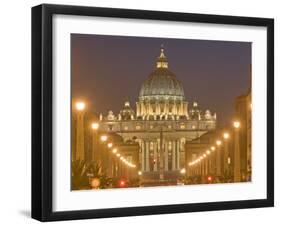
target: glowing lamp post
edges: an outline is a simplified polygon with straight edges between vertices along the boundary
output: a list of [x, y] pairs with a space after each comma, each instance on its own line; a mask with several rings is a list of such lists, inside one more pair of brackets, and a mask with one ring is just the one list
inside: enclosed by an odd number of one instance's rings
[[234, 182], [240, 182], [241, 180], [241, 172], [240, 155], [240, 147], [239, 134], [239, 130], [240, 126], [241, 126], [239, 121], [235, 121], [233, 122], [234, 130]]
[[185, 168], [181, 169], [180, 173], [184, 175], [186, 172]]
[[221, 176], [221, 150], [220, 152], [222, 143], [220, 140], [217, 140], [216, 143], [217, 147], [216, 158], [216, 174], [217, 176]]
[[76, 143], [76, 152], [75, 159], [78, 160], [83, 160], [85, 159], [84, 142], [84, 111], [86, 106], [84, 102], [77, 102], [75, 105], [75, 107], [77, 111], [77, 131]]
[[94, 131], [97, 131], [99, 127], [99, 124], [97, 123], [92, 123], [92, 125], [91, 126]]
[[106, 142], [108, 138], [106, 135], [102, 135], [100, 138], [100, 139], [102, 142]]
[[224, 134], [223, 132], [224, 144], [224, 165], [223, 163], [224, 169], [224, 174], [228, 174], [229, 170], [229, 157], [230, 159], [229, 155], [228, 144], [229, 137], [229, 133], [225, 132]]
[[83, 112], [86, 106], [84, 102], [77, 102], [75, 105], [75, 106], [78, 112], [79, 110], [81, 112], [82, 110]]
[[98, 151], [99, 153], [98, 140], [98, 134], [99, 124], [95, 122], [91, 124], [91, 127], [93, 131], [92, 150], [92, 161], [95, 161], [99, 163], [100, 162], [99, 157], [100, 157]]

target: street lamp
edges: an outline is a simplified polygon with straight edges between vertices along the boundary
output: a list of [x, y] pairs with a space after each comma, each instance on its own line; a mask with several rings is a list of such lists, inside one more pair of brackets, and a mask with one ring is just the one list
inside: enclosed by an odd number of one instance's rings
[[99, 126], [99, 123], [94, 122], [94, 124], [93, 122], [91, 126], [93, 130], [98, 130]]
[[216, 172], [217, 176], [220, 176], [221, 174], [221, 156], [220, 147], [222, 143], [221, 140], [217, 140], [216, 143], [216, 144], [218, 147], [218, 149], [216, 153]]
[[240, 182], [241, 180], [241, 174], [240, 157], [240, 147], [239, 134], [239, 130], [240, 126], [241, 126], [239, 121], [235, 121], [234, 120], [233, 125], [235, 129], [234, 134], [234, 182]]
[[238, 121], [234, 121], [233, 124], [234, 128], [236, 129], [240, 128], [240, 122]]
[[83, 111], [84, 110], [86, 105], [85, 104], [84, 102], [77, 102], [75, 105], [76, 109], [79, 111]]
[[217, 146], [219, 146], [223, 143], [219, 140], [217, 140], [216, 143]]
[[114, 153], [117, 153], [117, 148], [115, 148], [111, 151]]
[[111, 143], [109, 143], [107, 144], [108, 148], [110, 148], [114, 145]]
[[102, 142], [103, 142], [107, 141], [108, 137], [106, 135], [102, 135], [100, 138]]
[[184, 168], [182, 169], [181, 169], [180, 173], [183, 174], [187, 173], [186, 172], [186, 169]]
[[98, 139], [97, 131], [99, 127], [99, 124], [97, 122], [93, 122], [91, 125], [91, 127], [93, 131], [93, 135], [92, 150], [92, 160], [97, 162], [100, 163], [100, 156], [98, 152], [99, 152], [98, 143], [97, 141]]
[[229, 138], [229, 134], [228, 132], [224, 132], [223, 134], [224, 142], [225, 142], [224, 149], [224, 165], [223, 163], [224, 169], [224, 174], [226, 174], [226, 176], [229, 172], [229, 162], [230, 158], [229, 157], [228, 142]]
[[77, 111], [77, 127], [76, 135], [77, 133], [76, 144], [76, 152], [73, 156], [74, 159], [79, 160], [84, 160], [85, 156], [84, 143], [84, 112], [85, 106], [86, 106], [84, 102], [76, 102], [75, 106]]
[[223, 132], [223, 137], [225, 140], [229, 139], [229, 133], [225, 132], [224, 134]]

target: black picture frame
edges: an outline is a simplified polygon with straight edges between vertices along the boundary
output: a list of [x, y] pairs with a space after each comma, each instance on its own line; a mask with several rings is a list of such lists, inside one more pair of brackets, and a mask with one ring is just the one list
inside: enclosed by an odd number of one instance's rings
[[[43, 221], [71, 220], [75, 219], [98, 218], [130, 216], [140, 215], [161, 214], [202, 211], [221, 210], [251, 208], [274, 206], [274, 19], [230, 16], [196, 14], [169, 12], [108, 8], [56, 5], [43, 4], [32, 8], [32, 218]], [[58, 212], [53, 212], [52, 207], [53, 198], [52, 191], [52, 114], [53, 107], [52, 80], [52, 19], [55, 14], [73, 15], [136, 19], [160, 20], [218, 24], [236, 25], [259, 26], [267, 28], [267, 198], [265, 199], [202, 203], [186, 204], [177, 204], [154, 206], [84, 210], [78, 210]]]

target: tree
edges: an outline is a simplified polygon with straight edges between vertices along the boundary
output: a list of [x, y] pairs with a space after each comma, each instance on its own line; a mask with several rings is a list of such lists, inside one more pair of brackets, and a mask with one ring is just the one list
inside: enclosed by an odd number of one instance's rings
[[101, 172], [101, 166], [98, 164], [94, 162], [89, 162], [77, 160], [76, 160], [72, 162], [72, 175], [71, 184], [72, 190], [74, 190], [91, 189], [90, 182], [90, 178], [95, 178], [99, 179], [100, 183], [100, 187], [98, 188], [104, 188], [108, 187], [111, 181], [111, 179]]

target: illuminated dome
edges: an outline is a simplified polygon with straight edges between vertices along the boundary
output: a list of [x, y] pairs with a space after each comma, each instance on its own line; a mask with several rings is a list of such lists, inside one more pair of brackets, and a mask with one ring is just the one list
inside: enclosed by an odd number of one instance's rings
[[165, 49], [161, 48], [161, 53], [159, 57], [158, 58], [156, 66], [156, 70], [153, 71], [143, 83], [139, 94], [139, 98], [144, 99], [146, 99], [146, 97], [155, 97], [168, 96], [175, 97], [175, 99], [177, 99], [184, 100], [185, 98], [183, 87], [181, 83], [176, 77], [168, 68], [168, 62], [166, 57], [164, 54], [164, 50]]
[[155, 120], [162, 119], [174, 119], [178, 118], [182, 116], [186, 118], [188, 117], [187, 104], [188, 104], [185, 100], [184, 90], [182, 84], [176, 77], [168, 68], [168, 61], [166, 55], [165, 57], [163, 46], [161, 49], [160, 55], [157, 59], [156, 65], [156, 69], [151, 73], [143, 83], [140, 90], [138, 103], [136, 103], [137, 109], [137, 118], [148, 119], [154, 118]]
[[140, 91], [139, 97], [159, 96], [164, 95], [172, 96], [177, 97], [184, 99], [184, 91], [181, 83], [177, 80], [175, 76], [172, 72], [165, 68], [157, 68], [154, 72], [150, 74], [143, 84]]

